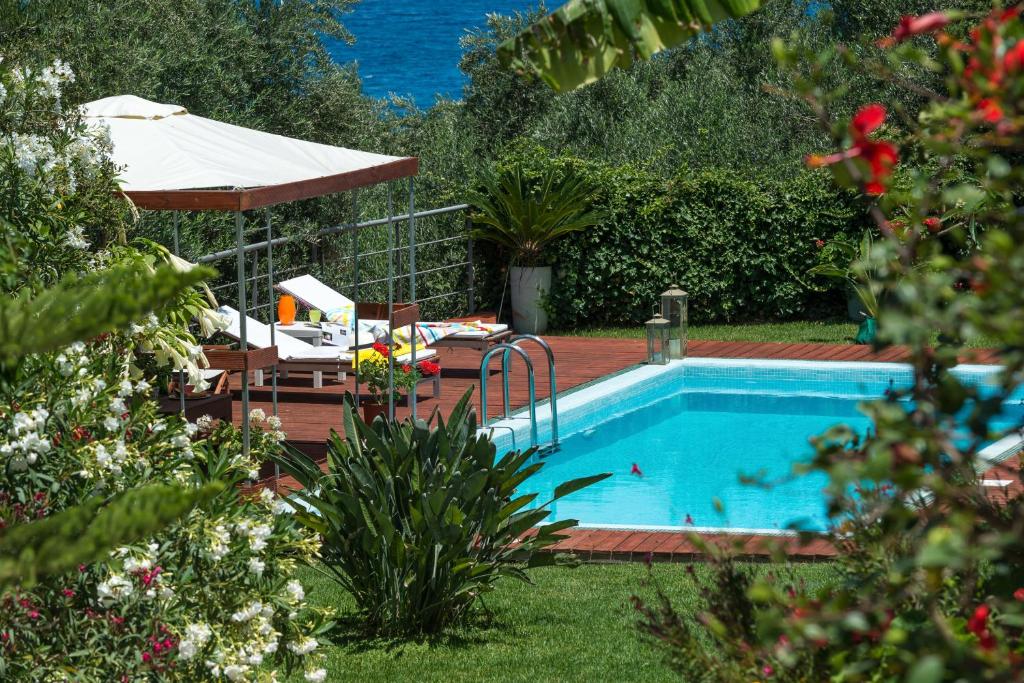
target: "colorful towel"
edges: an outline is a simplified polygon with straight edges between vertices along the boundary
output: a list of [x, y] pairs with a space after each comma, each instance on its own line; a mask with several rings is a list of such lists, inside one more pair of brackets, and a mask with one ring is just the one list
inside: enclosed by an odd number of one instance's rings
[[[374, 360], [386, 360], [386, 357], [371, 348], [359, 350], [354, 361], [354, 366], [358, 367], [358, 363], [363, 359]], [[397, 362], [404, 362], [409, 359], [398, 360], [403, 356], [411, 354], [412, 350], [411, 345], [401, 343], [394, 348], [394, 354]], [[419, 356], [419, 352], [426, 352], [426, 347], [423, 343], [416, 346], [417, 355]], [[431, 351], [430, 356], [437, 352]]]

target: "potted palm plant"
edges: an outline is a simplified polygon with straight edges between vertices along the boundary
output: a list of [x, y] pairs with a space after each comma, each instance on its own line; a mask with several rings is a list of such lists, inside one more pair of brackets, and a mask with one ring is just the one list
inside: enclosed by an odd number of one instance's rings
[[517, 164], [498, 171], [491, 170], [484, 174], [477, 189], [470, 191], [467, 201], [476, 208], [471, 217], [476, 227], [472, 233], [472, 238], [493, 242], [509, 255], [509, 284], [512, 304], [513, 326], [517, 332], [535, 334], [546, 332], [548, 315], [542, 303], [551, 289], [552, 274], [549, 254], [544, 248], [560, 237], [598, 224], [605, 214], [593, 207], [597, 187], [572, 169], [562, 170], [551, 169], [536, 175], [529, 175], [521, 165]]
[[870, 343], [874, 341], [876, 330], [876, 319], [879, 306], [879, 295], [878, 286], [874, 284], [878, 279], [873, 277], [872, 250], [873, 241], [870, 232], [866, 231], [859, 243], [843, 237], [838, 237], [827, 243], [819, 241], [819, 263], [808, 271], [808, 275], [832, 278], [845, 282], [848, 294], [848, 315], [852, 319], [861, 323], [855, 341], [859, 343]]

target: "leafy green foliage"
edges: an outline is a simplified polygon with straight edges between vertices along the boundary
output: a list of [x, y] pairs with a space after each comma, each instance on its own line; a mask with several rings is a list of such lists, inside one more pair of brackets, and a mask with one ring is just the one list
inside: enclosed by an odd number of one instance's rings
[[188, 490], [165, 485], [154, 485], [131, 489], [108, 501], [99, 496], [35, 522], [15, 526], [0, 535], [0, 588], [9, 588], [16, 583], [25, 588], [32, 589], [39, 579], [71, 571], [80, 565], [91, 563], [106, 558], [115, 548], [141, 541], [178, 521], [197, 505], [201, 505], [223, 489], [223, 485], [216, 481], [201, 488]]
[[466, 619], [477, 600], [503, 576], [529, 580], [520, 562], [535, 566], [567, 561], [564, 557], [542, 551], [563, 538], [558, 532], [576, 525], [576, 520], [564, 520], [537, 526], [549, 516], [551, 502], [611, 475], [605, 474], [566, 482], [556, 489], [553, 499], [537, 505], [536, 494], [516, 496], [516, 492], [544, 463], [532, 461], [536, 451], [510, 452], [497, 458], [494, 444], [478, 433], [469, 390], [454, 408], [447, 423], [438, 415], [434, 428], [421, 421], [390, 422], [379, 419], [369, 426], [356, 417], [352, 399], [347, 397], [344, 417], [345, 439], [333, 433], [328, 444], [327, 473], [298, 453], [280, 458], [282, 469], [295, 477], [304, 489], [293, 494], [298, 519], [323, 537], [322, 557], [327, 570], [353, 597], [370, 631], [384, 635], [432, 634]]
[[680, 44], [716, 22], [749, 14], [760, 7], [760, 0], [672, 0], [665, 2], [638, 0], [571, 0], [558, 10], [499, 47], [498, 53], [504, 64], [518, 71], [538, 74], [554, 90], [568, 90], [597, 80], [616, 67], [625, 67], [631, 64], [635, 55], [647, 59], [657, 52]]
[[[1003, 460], [1019, 453], [1024, 372], [1024, 220], [1017, 204], [1024, 174], [1019, 153], [1024, 122], [1024, 25], [1021, 5], [1005, 11], [998, 3], [984, 19], [938, 14], [903, 21], [878, 59], [808, 52], [801, 43], [776, 45], [781, 62], [803, 71], [798, 88], [833, 139], [837, 180], [872, 194], [864, 198], [880, 237], [854, 257], [853, 269], [887, 295], [879, 298], [879, 348], [899, 344], [908, 348], [914, 382], [860, 408], [874, 423], [866, 436], [840, 424], [812, 440], [817, 454], [807, 470], [829, 476], [827, 494], [841, 580], [825, 590], [811, 591], [767, 577], [752, 581], [742, 594], [757, 623], [757, 632], [739, 629], [737, 609], [719, 624], [704, 612], [680, 631], [677, 612], [645, 610], [645, 620], [680, 661], [717, 661], [705, 678], [722, 682], [757, 676], [780, 681], [908, 681], [915, 683], [959, 680], [1016, 681], [1024, 677], [1024, 553], [1020, 531], [1024, 517], [1024, 497], [992, 489], [990, 477], [1020, 478], [1021, 465]], [[880, 127], [887, 110], [899, 110], [900, 103], [866, 103], [850, 122], [832, 117], [846, 90], [823, 79], [830, 61], [840, 60], [860, 71], [887, 74], [900, 84], [899, 74], [925, 68], [942, 75], [943, 89], [926, 97], [921, 116], [899, 129]], [[953, 374], [963, 349], [960, 341], [981, 333], [994, 342], [1002, 367], [989, 384], [977, 384]], [[908, 182], [892, 183], [871, 164], [843, 163], [883, 146], [898, 151]], [[1006, 437], [1006, 449], [982, 450]], [[917, 47], [932, 40], [935, 54]]]
[[471, 235], [476, 239], [490, 241], [504, 248], [510, 255], [512, 264], [525, 266], [542, 265], [545, 258], [545, 249], [561, 237], [599, 224], [605, 215], [592, 207], [598, 189], [587, 177], [574, 173], [571, 168], [559, 173], [551, 167], [536, 178], [530, 177], [522, 165], [516, 164], [498, 171], [488, 170], [479, 179], [480, 188], [469, 193], [466, 200], [475, 208], [472, 218], [477, 227]]
[[61, 348], [71, 343], [122, 328], [150, 313], [210, 276], [214, 272], [207, 268], [197, 268], [184, 273], [169, 267], [162, 267], [152, 271], [127, 265], [86, 274], [65, 276], [58, 285], [33, 296], [29, 291], [0, 302], [0, 362], [11, 363], [28, 354], [45, 352]]
[[[793, 179], [744, 178], [735, 173], [711, 170], [681, 173], [669, 183], [630, 167], [616, 167], [569, 158], [551, 159], [545, 150], [528, 147], [515, 153], [510, 163], [525, 163], [540, 169], [563, 169], [584, 177], [600, 189], [595, 204], [606, 216], [598, 226], [570, 235], [546, 249], [557, 275], [549, 300], [554, 325], [564, 328], [643, 322], [649, 316], [650, 305], [670, 283], [677, 282], [690, 293], [690, 319], [698, 322], [773, 319], [839, 312], [844, 301], [842, 289], [815, 291], [799, 282], [803, 273], [817, 262], [816, 240], [829, 240], [837, 235], [860, 234], [867, 220], [865, 210], [855, 205], [855, 196], [831, 186], [825, 173], [808, 171]], [[501, 284], [501, 263], [496, 261], [488, 284], [497, 295]]]

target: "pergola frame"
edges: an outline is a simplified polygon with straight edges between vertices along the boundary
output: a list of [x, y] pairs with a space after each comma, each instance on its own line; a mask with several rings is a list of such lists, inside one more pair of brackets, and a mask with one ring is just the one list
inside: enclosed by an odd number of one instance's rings
[[[388, 274], [388, 312], [389, 332], [394, 313], [394, 253], [393, 206], [391, 181], [408, 178], [408, 232], [409, 300], [414, 302], [416, 294], [415, 238], [415, 176], [418, 172], [418, 158], [406, 157], [387, 163], [339, 174], [274, 185], [246, 188], [224, 189], [186, 189], [147, 191], [124, 191], [124, 195], [139, 208], [160, 211], [174, 211], [173, 230], [173, 248], [175, 255], [179, 255], [180, 211], [232, 211], [235, 215], [238, 306], [240, 317], [240, 350], [247, 351], [247, 307], [244, 221], [243, 212], [263, 208], [266, 212], [266, 239], [268, 254], [268, 285], [270, 301], [274, 301], [273, 230], [270, 207], [279, 204], [329, 195], [385, 183], [387, 192]], [[353, 370], [358, 366], [359, 334], [358, 304], [359, 300], [359, 276], [358, 229], [353, 229], [354, 284], [353, 288], [354, 326]], [[242, 379], [242, 420], [243, 456], [250, 453], [249, 389], [247, 376]], [[389, 354], [388, 418], [394, 419], [394, 356]], [[271, 369], [273, 415], [278, 415], [277, 366]], [[417, 335], [413, 324], [411, 340], [411, 365], [416, 366]], [[415, 386], [409, 396], [411, 415], [416, 418], [416, 390]], [[353, 225], [357, 225], [359, 217], [358, 195], [353, 197]], [[183, 375], [179, 390], [182, 412], [185, 406]], [[359, 402], [359, 380], [356, 372], [356, 401]], [[271, 344], [275, 343], [275, 327], [271, 323]]]

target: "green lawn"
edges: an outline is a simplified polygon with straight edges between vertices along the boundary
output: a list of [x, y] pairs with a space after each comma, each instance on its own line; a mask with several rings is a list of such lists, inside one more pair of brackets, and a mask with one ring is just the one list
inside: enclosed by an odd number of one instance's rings
[[[843, 344], [853, 343], [858, 325], [841, 319], [821, 321], [792, 321], [788, 322], [691, 325], [689, 329], [689, 340], [710, 340], [736, 342], [822, 343]], [[613, 327], [559, 330], [550, 333], [556, 335], [622, 338], [641, 338], [645, 336], [643, 324], [631, 327]], [[994, 346], [993, 341], [982, 338], [967, 341], [966, 347], [979, 348]]]
[[[511, 580], [503, 581], [485, 600], [493, 615], [491, 623], [462, 628], [432, 642], [400, 642], [365, 639], [355, 630], [343, 631], [327, 649], [329, 681], [525, 681], [677, 681], [678, 677], [663, 665], [659, 650], [643, 640], [635, 628], [636, 616], [628, 602], [632, 594], [650, 597], [652, 590], [644, 585], [649, 571], [641, 564], [585, 565], [576, 569], [546, 568], [531, 571], [536, 584], [530, 587]], [[653, 572], [680, 608], [694, 607], [697, 594], [682, 565], [656, 564]], [[314, 604], [332, 606], [344, 615], [353, 608], [349, 595], [314, 571], [306, 569], [302, 579], [311, 588], [306, 593]], [[830, 564], [795, 565], [794, 569], [813, 587], [833, 576]], [[781, 571], [778, 565], [754, 565], [757, 571]]]
[[[705, 325], [690, 325], [689, 330], [689, 339], [697, 340], [804, 343], [851, 343], [856, 334], [858, 325], [844, 321], [798, 321], [794, 322]], [[643, 325], [632, 327], [616, 327], [567, 330], [555, 332], [555, 334], [597, 337], [640, 338], [646, 336]]]

